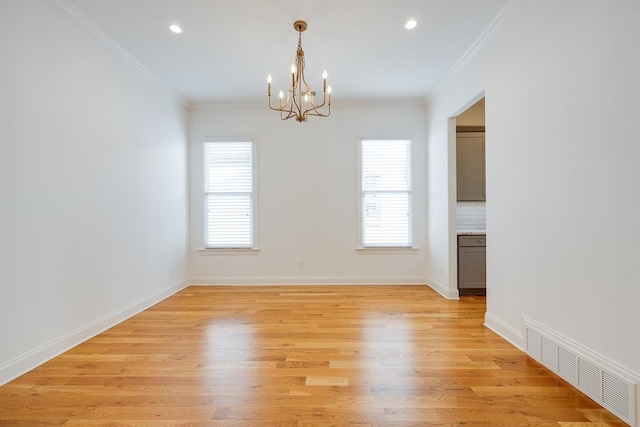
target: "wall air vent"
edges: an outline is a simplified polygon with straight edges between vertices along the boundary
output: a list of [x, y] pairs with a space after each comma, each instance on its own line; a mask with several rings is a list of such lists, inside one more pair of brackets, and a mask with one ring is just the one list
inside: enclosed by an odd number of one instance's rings
[[576, 372], [577, 374], [577, 356], [563, 347], [558, 347], [558, 369], [557, 373], [566, 380], [570, 383], [575, 386], [577, 383]]
[[541, 350], [541, 359], [542, 363], [551, 369], [555, 372], [559, 371], [558, 370], [559, 357], [558, 356], [558, 346], [552, 341], [545, 337], [542, 337], [541, 342], [542, 347]]
[[563, 336], [549, 329], [530, 319], [523, 317], [524, 330], [527, 354], [551, 370], [628, 424], [635, 427], [640, 427], [638, 416], [639, 396], [638, 389], [640, 381], [635, 375]]
[[542, 349], [541, 335], [533, 330], [527, 330], [527, 353], [537, 360], [541, 360], [541, 347]]
[[601, 399], [601, 384], [600, 377], [602, 371], [592, 364], [578, 357], [578, 388], [593, 399], [599, 402]]
[[621, 380], [605, 371], [602, 372], [602, 400], [606, 407], [611, 407], [613, 412], [621, 414], [623, 418], [631, 416], [630, 411], [631, 409], [629, 399], [628, 386]]

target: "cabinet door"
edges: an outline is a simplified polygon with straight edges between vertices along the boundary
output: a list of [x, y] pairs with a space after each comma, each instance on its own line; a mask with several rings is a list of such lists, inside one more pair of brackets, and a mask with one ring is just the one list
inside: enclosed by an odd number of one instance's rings
[[459, 268], [458, 275], [458, 285], [459, 289], [479, 289], [486, 288], [486, 247], [459, 247], [458, 252], [458, 264]]
[[462, 201], [482, 201], [486, 200], [485, 189], [485, 140], [484, 133], [457, 133], [456, 149], [457, 163], [456, 167], [457, 175], [457, 200]]

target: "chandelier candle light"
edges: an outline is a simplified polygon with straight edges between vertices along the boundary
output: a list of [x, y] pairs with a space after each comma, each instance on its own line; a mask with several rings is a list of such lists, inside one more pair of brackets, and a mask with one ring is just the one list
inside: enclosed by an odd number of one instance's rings
[[[305, 63], [304, 52], [301, 45], [301, 35], [307, 28], [307, 23], [304, 21], [296, 21], [293, 26], [299, 34], [295, 63], [291, 67], [291, 74], [292, 82], [291, 86], [288, 90], [287, 98], [285, 102], [283, 90], [279, 92], [279, 106], [274, 108], [271, 104], [271, 89], [272, 77], [268, 74], [268, 98], [269, 108], [280, 112], [281, 120], [286, 120], [294, 117], [297, 121], [302, 123], [307, 121], [308, 116], [328, 117], [330, 115], [331, 97], [331, 87], [327, 85], [327, 71], [323, 72], [323, 96], [322, 103], [318, 104], [314, 103], [314, 96], [317, 94], [311, 90], [305, 79], [304, 73]], [[326, 112], [320, 111], [326, 105], [327, 107]]]

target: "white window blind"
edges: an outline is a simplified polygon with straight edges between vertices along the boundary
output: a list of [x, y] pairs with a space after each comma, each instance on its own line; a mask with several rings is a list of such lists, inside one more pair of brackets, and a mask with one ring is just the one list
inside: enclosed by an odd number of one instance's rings
[[362, 227], [362, 246], [367, 247], [410, 247], [413, 243], [412, 235], [411, 164], [411, 140], [361, 140]]
[[204, 142], [205, 173], [205, 248], [252, 248], [254, 243], [253, 232], [253, 142]]

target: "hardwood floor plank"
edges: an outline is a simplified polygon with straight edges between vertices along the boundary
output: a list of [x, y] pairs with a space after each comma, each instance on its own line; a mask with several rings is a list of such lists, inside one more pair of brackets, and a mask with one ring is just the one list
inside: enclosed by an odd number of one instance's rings
[[0, 388], [0, 426], [284, 426], [356, 426], [360, 427], [445, 426], [623, 426], [621, 421], [483, 326], [486, 302], [483, 297], [463, 297], [458, 301], [447, 301], [426, 286], [270, 286], [248, 287], [216, 286], [188, 288]]

